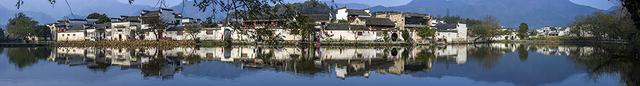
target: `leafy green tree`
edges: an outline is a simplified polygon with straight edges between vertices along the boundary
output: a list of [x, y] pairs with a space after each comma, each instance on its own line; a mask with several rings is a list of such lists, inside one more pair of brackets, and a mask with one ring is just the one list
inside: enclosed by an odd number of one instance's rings
[[573, 35], [574, 34], [580, 35], [584, 33], [581, 32], [587, 32], [592, 35], [597, 39], [605, 40], [614, 39], [624, 39], [628, 41], [630, 41], [634, 39], [634, 38], [638, 38], [637, 33], [638, 35], [638, 30], [633, 28], [636, 28], [632, 23], [631, 19], [625, 16], [620, 16], [625, 14], [623, 14], [619, 12], [612, 13], [596, 12], [592, 14], [587, 16], [583, 16], [577, 17], [575, 22], [571, 23], [574, 28], [572, 28]]
[[33, 35], [39, 37], [43, 37], [51, 39], [54, 39], [50, 37], [52, 37], [51, 29], [48, 27], [44, 25], [37, 25], [36, 27]]
[[433, 42], [433, 38], [434, 39], [436, 34], [436, 30], [434, 29], [429, 28], [431, 27], [420, 27], [422, 28], [418, 28], [417, 31], [417, 35], [422, 38], [425, 39], [428, 37], [430, 37]]
[[92, 13], [90, 14], [85, 18], [88, 19], [97, 19], [99, 20], [95, 22], [98, 24], [103, 24], [111, 22], [110, 18], [105, 14], [96, 13]]
[[27, 15], [23, 13], [19, 13], [9, 20], [7, 31], [11, 37], [20, 38], [24, 39], [29, 36], [33, 36], [33, 35], [37, 34], [36, 29], [38, 22], [27, 16]]
[[500, 35], [499, 28], [500, 30], [500, 26], [499, 22], [496, 17], [490, 16], [486, 16], [482, 21], [480, 24], [470, 26], [470, 35], [475, 37], [477, 38], [473, 40], [476, 41], [481, 40], [490, 41], [491, 38], [497, 36], [495, 35]]
[[303, 38], [300, 39], [301, 43], [305, 43], [308, 41], [313, 41], [312, 36], [315, 36], [315, 30], [314, 26], [315, 24], [306, 16], [298, 16], [295, 22], [291, 22], [293, 23], [287, 28], [292, 28], [288, 31], [290, 31], [290, 34], [295, 35], [299, 35]]
[[525, 39], [528, 35], [528, 33], [529, 27], [527, 23], [521, 23], [518, 30], [518, 34], [517, 34], [521, 39]]

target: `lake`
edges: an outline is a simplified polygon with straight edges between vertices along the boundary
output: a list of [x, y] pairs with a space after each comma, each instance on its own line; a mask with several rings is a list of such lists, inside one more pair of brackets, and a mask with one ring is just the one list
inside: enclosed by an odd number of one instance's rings
[[603, 86], [638, 85], [640, 66], [636, 58], [627, 58], [631, 53], [613, 50], [622, 46], [552, 45], [520, 44], [470, 44], [461, 45], [416, 46], [412, 47], [400, 46], [367, 46], [360, 47], [328, 46], [319, 48], [253, 46], [200, 47], [196, 48], [179, 47], [175, 48], [107, 48], [85, 47], [14, 47], [1, 49], [0, 60], [0, 85], [9, 86], [248, 86], [252, 85], [269, 86], [369, 86], [385, 85], [418, 86], [430, 85], [463, 86]]

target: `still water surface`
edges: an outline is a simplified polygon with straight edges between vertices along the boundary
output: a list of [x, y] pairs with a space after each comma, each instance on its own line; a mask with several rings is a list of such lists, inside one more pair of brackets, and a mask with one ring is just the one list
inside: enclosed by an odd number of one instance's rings
[[477, 86], [603, 86], [636, 85], [639, 76], [637, 62], [628, 62], [624, 59], [612, 58], [598, 51], [604, 51], [598, 47], [571, 45], [535, 45], [513, 44], [478, 44], [470, 45], [425, 46], [413, 47], [325, 47], [318, 49], [309, 49], [293, 47], [266, 47], [244, 46], [222, 47], [176, 48], [120, 48], [36, 47], [3, 48], [0, 55], [0, 85], [7, 86], [248, 86], [252, 85], [269, 86], [283, 85], [288, 86], [368, 86], [391, 85], [414, 86], [434, 85]]

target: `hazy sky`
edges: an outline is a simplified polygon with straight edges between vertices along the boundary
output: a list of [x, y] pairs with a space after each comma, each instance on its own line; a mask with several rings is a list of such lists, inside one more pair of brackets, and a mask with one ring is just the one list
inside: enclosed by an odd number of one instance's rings
[[[386, 6], [396, 6], [403, 5], [408, 3], [413, 0], [334, 0], [338, 3], [356, 3], [365, 4], [371, 6], [375, 6], [379, 5]], [[609, 7], [615, 6], [615, 3], [608, 0], [569, 0], [577, 4], [588, 6], [596, 8], [605, 10], [611, 8]], [[158, 1], [156, 0], [136, 0], [136, 3], [133, 4], [135, 4], [153, 6]], [[15, 8], [13, 7], [15, 4], [15, 0], [0, 0], [2, 2], [6, 2], [4, 3], [0, 3], [6, 8]], [[168, 6], [173, 6], [178, 5], [184, 0], [166, 0]], [[306, 0], [286, 0], [284, 1], [291, 2], [301, 2]], [[128, 0], [116, 0], [119, 2], [124, 3], [128, 3]], [[48, 0], [42, 0], [41, 1], [45, 2]], [[69, 0], [71, 2], [75, 0]], [[12, 2], [10, 3], [5, 3], [7, 2]], [[188, 0], [186, 1], [190, 1], [192, 0]], [[617, 0], [612, 0], [615, 1]]]

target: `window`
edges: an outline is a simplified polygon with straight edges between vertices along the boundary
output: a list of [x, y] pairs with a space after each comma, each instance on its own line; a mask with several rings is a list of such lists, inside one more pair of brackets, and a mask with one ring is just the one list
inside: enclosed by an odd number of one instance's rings
[[247, 57], [247, 54], [246, 53], [242, 53], [241, 56], [242, 57]]
[[208, 35], [212, 35], [213, 34], [213, 30], [206, 30], [206, 34]]
[[177, 35], [183, 35], [183, 31], [177, 31]]
[[357, 33], [358, 36], [362, 36], [363, 34], [363, 32], [357, 32]]
[[383, 36], [383, 32], [377, 32], [376, 35], [379, 36]]
[[73, 36], [76, 36], [76, 34], [73, 34]]

